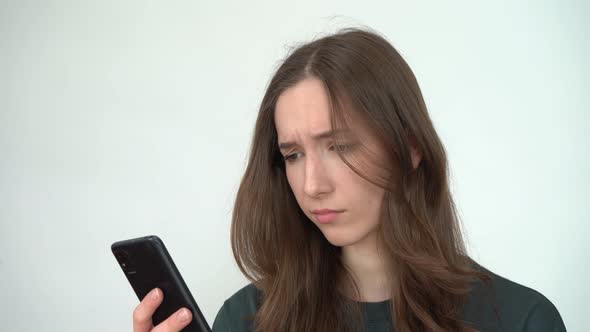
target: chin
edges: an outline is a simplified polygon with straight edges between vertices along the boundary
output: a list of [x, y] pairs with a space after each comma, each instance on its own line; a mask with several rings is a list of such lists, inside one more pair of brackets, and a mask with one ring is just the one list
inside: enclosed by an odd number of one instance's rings
[[359, 242], [363, 238], [362, 234], [348, 234], [344, 232], [339, 232], [335, 230], [328, 231], [322, 230], [324, 237], [333, 245], [339, 247], [343, 247], [352, 245]]

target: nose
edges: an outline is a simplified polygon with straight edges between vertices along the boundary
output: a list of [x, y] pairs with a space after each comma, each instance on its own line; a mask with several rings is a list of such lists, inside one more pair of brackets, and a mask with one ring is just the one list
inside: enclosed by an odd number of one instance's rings
[[330, 192], [333, 190], [325, 163], [321, 157], [309, 155], [305, 159], [304, 191], [305, 194], [311, 197], [316, 197]]

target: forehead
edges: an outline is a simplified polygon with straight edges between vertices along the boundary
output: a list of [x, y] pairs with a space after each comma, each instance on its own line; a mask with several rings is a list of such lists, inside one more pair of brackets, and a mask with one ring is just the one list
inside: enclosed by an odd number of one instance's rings
[[330, 129], [330, 101], [322, 82], [316, 78], [307, 78], [284, 91], [278, 98], [275, 109], [275, 124], [279, 139], [287, 139], [295, 136], [308, 135]]
[[[322, 81], [313, 77], [307, 78], [290, 88], [285, 90], [279, 97], [276, 104], [274, 117], [275, 125], [279, 142], [286, 141], [293, 141], [306, 140], [319, 134], [331, 130], [331, 107], [330, 99]], [[344, 99], [346, 111], [342, 112], [346, 122], [346, 128], [336, 128], [339, 134], [344, 134], [350, 138], [361, 138], [364, 140], [371, 141], [375, 139], [365, 118], [351, 109], [351, 101], [346, 98]]]

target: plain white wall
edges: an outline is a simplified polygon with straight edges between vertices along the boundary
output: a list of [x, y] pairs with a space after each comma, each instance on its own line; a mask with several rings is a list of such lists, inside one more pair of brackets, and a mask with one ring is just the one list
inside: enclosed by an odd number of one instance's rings
[[405, 57], [418, 79], [436, 127], [448, 151], [454, 191], [473, 256], [496, 273], [540, 291], [558, 307], [569, 330], [580, 331], [589, 324], [585, 302], [590, 296], [588, 205], [590, 179], [588, 101], [588, 4], [583, 1], [537, 1], [532, 3], [453, 1], [391, 1], [374, 2], [344, 1], [251, 2], [209, 1], [1, 1], [0, 13], [0, 330], [22, 331], [131, 331], [131, 313], [138, 301], [109, 250], [111, 242], [155, 233], [162, 237], [210, 323], [225, 299], [246, 284], [231, 256], [229, 230], [232, 204], [245, 164], [258, 105], [274, 69], [290, 46], [348, 25], [366, 25], [383, 33]]

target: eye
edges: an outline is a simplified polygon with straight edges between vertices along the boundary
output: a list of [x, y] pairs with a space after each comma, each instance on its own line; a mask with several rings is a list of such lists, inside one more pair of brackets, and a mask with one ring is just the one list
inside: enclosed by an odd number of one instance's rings
[[294, 162], [296, 160], [296, 156], [301, 153], [298, 152], [297, 153], [293, 153], [283, 157], [284, 161], [289, 162]]
[[345, 144], [337, 144], [330, 146], [329, 150], [335, 150], [340, 152], [344, 152], [348, 150], [349, 149], [349, 145]]

